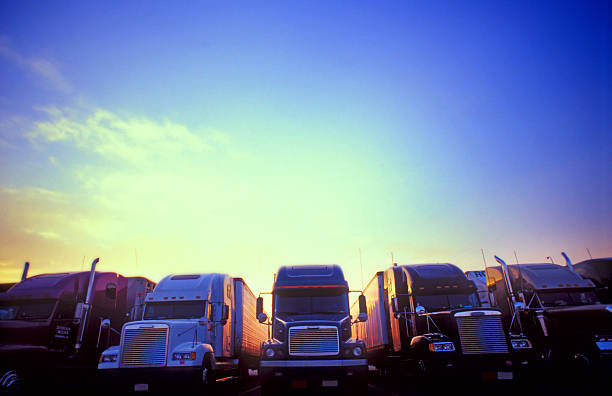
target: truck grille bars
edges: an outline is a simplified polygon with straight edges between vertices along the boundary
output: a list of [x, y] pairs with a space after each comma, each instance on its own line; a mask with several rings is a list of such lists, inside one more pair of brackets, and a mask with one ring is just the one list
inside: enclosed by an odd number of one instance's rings
[[506, 338], [502, 323], [500, 312], [490, 311], [469, 311], [455, 314], [460, 338], [461, 346], [463, 354], [506, 354], [509, 352]]
[[120, 367], [125, 368], [148, 367], [162, 367], [166, 365], [168, 330], [168, 326], [160, 324], [144, 325], [140, 324], [132, 326], [126, 327], [125, 326], [121, 342], [122, 348], [120, 356]]
[[334, 326], [294, 326], [289, 328], [289, 336], [288, 340], [289, 350], [289, 354], [293, 356], [322, 356], [337, 355], [339, 352], [339, 341], [338, 328]]

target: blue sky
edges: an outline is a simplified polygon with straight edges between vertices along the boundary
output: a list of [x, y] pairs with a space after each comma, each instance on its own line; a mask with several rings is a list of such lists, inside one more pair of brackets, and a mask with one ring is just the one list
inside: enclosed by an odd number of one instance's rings
[[[347, 268], [358, 268], [360, 248], [367, 278], [389, 265], [391, 251], [400, 263], [449, 261], [471, 270], [482, 266], [481, 251], [510, 257], [516, 249], [521, 261], [540, 261], [565, 249], [575, 261], [586, 258], [587, 246], [595, 256], [612, 256], [612, 128], [611, 83], [612, 57], [610, 7], [608, 2], [382, 2], [268, 2], [264, 5], [244, 2], [0, 2], [0, 201], [6, 209], [0, 213], [0, 278], [16, 278], [23, 260], [33, 260], [32, 271], [65, 270], [81, 266], [83, 256], [103, 256], [109, 268], [129, 273], [148, 271], [157, 281], [171, 268], [181, 273], [223, 267], [264, 289], [279, 264], [336, 262]], [[262, 270], [254, 271], [248, 263], [255, 261]]]

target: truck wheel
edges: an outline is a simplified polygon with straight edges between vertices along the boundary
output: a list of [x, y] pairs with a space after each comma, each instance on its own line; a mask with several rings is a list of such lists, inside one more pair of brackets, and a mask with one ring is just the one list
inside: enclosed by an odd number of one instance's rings
[[215, 374], [210, 361], [210, 358], [206, 357], [201, 370], [201, 375], [200, 377], [202, 386], [205, 388], [213, 388], [216, 382]]
[[0, 392], [4, 394], [17, 394], [21, 392], [22, 388], [23, 380], [19, 375], [18, 371], [14, 369], [9, 368], [0, 370]]

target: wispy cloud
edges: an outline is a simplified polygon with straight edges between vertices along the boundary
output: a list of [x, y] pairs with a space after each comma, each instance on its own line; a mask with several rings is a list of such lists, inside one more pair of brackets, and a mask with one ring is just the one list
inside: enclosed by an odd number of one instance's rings
[[[65, 142], [70, 143], [80, 150], [95, 153], [109, 159], [117, 159], [140, 164], [164, 158], [179, 156], [185, 153], [199, 153], [209, 151], [213, 149], [206, 138], [191, 131], [184, 125], [166, 120], [159, 122], [146, 118], [138, 117], [122, 117], [112, 112], [102, 109], [95, 109], [88, 112], [73, 108], [46, 107], [39, 109], [47, 114], [50, 120], [42, 122], [37, 122], [34, 126], [26, 135], [32, 143], [37, 144], [43, 142]], [[219, 135], [215, 135], [215, 141], [219, 141]]]
[[53, 88], [63, 93], [68, 93], [72, 92], [72, 86], [62, 74], [56, 64], [46, 59], [33, 57], [29, 57], [18, 52], [10, 46], [6, 37], [0, 35], [0, 56], [11, 62], [12, 62], [21, 68], [37, 75], [49, 83], [50, 83]]

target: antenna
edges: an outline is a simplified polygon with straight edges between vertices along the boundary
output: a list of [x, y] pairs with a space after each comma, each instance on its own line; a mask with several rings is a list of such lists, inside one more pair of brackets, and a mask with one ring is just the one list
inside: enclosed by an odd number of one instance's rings
[[514, 252], [515, 258], [519, 273], [519, 279], [520, 287], [519, 296], [523, 301], [523, 303], [525, 303], [525, 299], [523, 293], [524, 287], [522, 275], [522, 272], [517, 255], [516, 250], [514, 250]]
[[593, 258], [589, 249], [590, 248], [586, 248], [588, 254], [591, 260], [592, 258], [593, 260]]
[[493, 305], [491, 301], [488, 285], [487, 265], [485, 257], [483, 248], [481, 248], [481, 253], [482, 255], [485, 268], [485, 279], [487, 291], [487, 298], [489, 302], [490, 306], [494, 306]]
[[393, 252], [390, 252], [390, 253], [392, 260], [392, 266], [397, 266], [397, 264], [394, 259], [394, 255]]
[[359, 252], [360, 265], [361, 277], [361, 287], [362, 291], [364, 287], [363, 278], [363, 274], [362, 257], [362, 253], [360, 248], [358, 248]]

